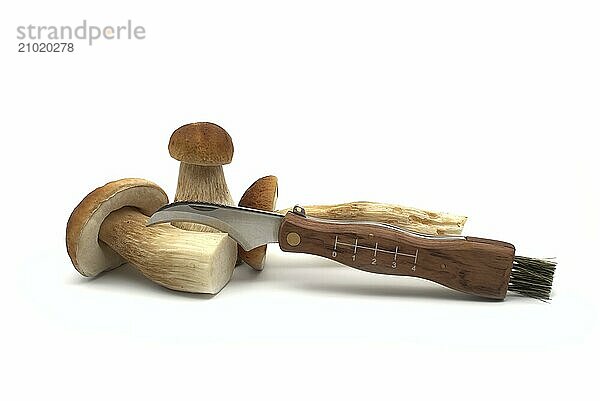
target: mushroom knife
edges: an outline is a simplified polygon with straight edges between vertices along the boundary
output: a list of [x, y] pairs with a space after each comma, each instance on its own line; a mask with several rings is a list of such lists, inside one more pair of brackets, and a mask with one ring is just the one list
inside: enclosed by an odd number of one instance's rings
[[195, 202], [175, 202], [161, 208], [149, 218], [148, 225], [170, 222], [189, 222], [207, 225], [227, 233], [247, 251], [265, 244], [277, 242], [283, 251], [318, 255], [364, 271], [382, 274], [421, 277], [462, 292], [489, 298], [502, 299], [506, 296], [515, 253], [515, 247], [507, 242], [464, 236], [433, 236], [416, 233], [392, 225], [374, 222], [327, 220], [306, 216], [304, 209], [298, 205], [285, 215], [246, 208]]

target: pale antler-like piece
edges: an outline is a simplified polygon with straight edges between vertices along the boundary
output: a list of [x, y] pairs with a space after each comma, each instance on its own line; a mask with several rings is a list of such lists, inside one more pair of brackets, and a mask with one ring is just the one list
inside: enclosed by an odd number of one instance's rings
[[[321, 205], [303, 206], [307, 215], [314, 217], [337, 220], [368, 221], [386, 223], [420, 233], [435, 235], [460, 235], [468, 217], [436, 212], [392, 204], [361, 201], [331, 205]], [[277, 210], [277, 213], [284, 214], [293, 208]]]

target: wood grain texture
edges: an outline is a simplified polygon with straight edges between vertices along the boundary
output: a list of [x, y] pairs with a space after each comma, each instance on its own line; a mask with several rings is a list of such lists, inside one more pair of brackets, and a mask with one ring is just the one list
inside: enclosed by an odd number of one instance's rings
[[208, 233], [182, 230], [167, 224], [146, 227], [147, 217], [136, 208], [125, 207], [109, 214], [100, 227], [99, 239], [142, 272], [146, 277], [163, 286], [174, 290], [198, 293], [216, 294], [228, 283], [234, 269], [236, 256], [236, 244], [226, 233]]
[[[430, 211], [398, 205], [373, 202], [358, 201], [332, 205], [320, 205], [304, 206], [307, 215], [312, 217], [335, 220], [366, 221], [386, 223], [420, 233], [436, 235], [460, 235], [468, 217]], [[293, 208], [276, 211], [281, 214], [285, 214]]]
[[[423, 278], [465, 293], [496, 299], [503, 299], [506, 295], [514, 254], [514, 246], [505, 242], [469, 237], [457, 237], [450, 239], [444, 239], [417, 235], [403, 231], [372, 224], [346, 223], [299, 216], [289, 211], [284, 219], [279, 232], [279, 243], [282, 250], [288, 252], [306, 253], [325, 257], [364, 271], [383, 274], [411, 276]], [[294, 232], [300, 236], [300, 243], [295, 246], [290, 245], [287, 238], [295, 239]]]

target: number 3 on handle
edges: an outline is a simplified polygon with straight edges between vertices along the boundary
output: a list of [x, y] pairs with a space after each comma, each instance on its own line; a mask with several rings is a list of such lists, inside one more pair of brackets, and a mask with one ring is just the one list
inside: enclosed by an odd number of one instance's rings
[[385, 224], [360, 222], [344, 222], [311, 218], [288, 212], [282, 222], [279, 232], [279, 244], [282, 251], [312, 254], [328, 258], [354, 268], [373, 273], [412, 276], [427, 279], [458, 291], [490, 298], [501, 299], [505, 297], [515, 252], [514, 246], [506, 242], [470, 237], [437, 237], [418, 234]]

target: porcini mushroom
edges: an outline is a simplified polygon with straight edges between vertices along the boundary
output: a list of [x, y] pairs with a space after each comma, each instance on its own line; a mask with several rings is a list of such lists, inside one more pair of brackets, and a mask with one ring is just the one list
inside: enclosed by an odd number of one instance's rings
[[141, 179], [123, 179], [111, 182], [93, 191], [84, 198], [72, 213], [67, 224], [66, 235], [67, 251], [74, 266], [84, 276], [93, 277], [105, 271], [129, 262], [154, 282], [171, 289], [190, 292], [215, 294], [229, 281], [235, 260], [236, 251], [235, 244], [225, 233], [203, 233], [182, 230], [167, 224], [147, 227], [146, 222], [149, 215], [168, 202], [166, 193], [154, 183]]
[[[227, 205], [234, 204], [225, 179], [222, 166], [231, 162], [234, 150], [231, 138], [225, 130], [216, 124], [208, 122], [198, 122], [184, 125], [173, 132], [170, 139], [168, 148], [171, 156], [181, 162], [179, 172], [175, 201], [201, 201]], [[237, 259], [237, 247], [235, 243], [230, 237], [226, 236], [226, 241], [232, 243], [225, 249], [234, 250], [222, 258], [233, 261], [228, 265], [213, 266], [221, 270], [220, 274], [226, 278], [224, 286], [233, 273]], [[210, 233], [215, 233], [219, 231], [204, 225], [185, 222], [174, 222], [170, 224], [182, 229]], [[207, 249], [206, 252], [224, 252], [224, 248]], [[198, 241], [202, 241], [201, 236]]]
[[[235, 205], [226, 183], [222, 166], [231, 163], [234, 149], [231, 138], [225, 130], [216, 124], [208, 122], [199, 122], [185, 125], [175, 130], [170, 139], [168, 148], [171, 156], [180, 162], [178, 181], [175, 197], [175, 201], [202, 201], [226, 205]], [[216, 232], [212, 228], [202, 225], [184, 222], [176, 222], [172, 225], [185, 229], [209, 232]]]
[[[267, 211], [274, 211], [278, 193], [278, 184], [277, 177], [271, 175], [259, 179], [252, 184], [244, 193], [239, 202], [239, 206], [247, 207]], [[240, 259], [256, 270], [263, 270], [266, 253], [267, 245], [263, 245], [249, 251], [245, 251], [242, 247], [238, 245], [238, 254]]]

